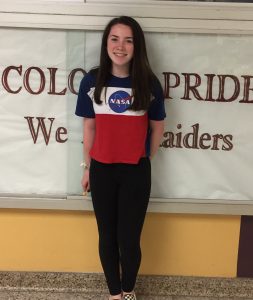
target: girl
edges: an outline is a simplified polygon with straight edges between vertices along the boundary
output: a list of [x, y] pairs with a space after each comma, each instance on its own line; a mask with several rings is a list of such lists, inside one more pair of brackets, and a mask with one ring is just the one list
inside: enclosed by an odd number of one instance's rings
[[90, 71], [81, 81], [76, 110], [76, 115], [83, 117], [84, 149], [85, 168], [82, 183], [84, 191], [90, 190], [99, 233], [99, 253], [110, 294], [109, 300], [135, 300], [134, 287], [141, 260], [140, 238], [150, 194], [151, 180], [151, 170], [150, 161], [158, 149], [163, 132], [165, 114], [163, 92], [160, 84], [150, 67], [147, 55], [144, 34], [139, 24], [132, 17], [122, 16], [111, 20], [104, 30], [102, 41], [99, 67]]

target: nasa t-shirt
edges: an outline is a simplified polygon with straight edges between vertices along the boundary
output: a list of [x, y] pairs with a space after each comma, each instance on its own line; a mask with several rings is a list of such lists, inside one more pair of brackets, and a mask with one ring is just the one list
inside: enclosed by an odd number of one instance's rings
[[133, 101], [131, 86], [131, 77], [122, 78], [116, 77], [112, 75], [107, 84], [107, 88], [102, 90], [101, 96], [102, 104], [96, 104], [93, 98], [96, 78], [94, 72], [90, 72], [81, 80], [77, 102], [76, 111], [77, 116], [96, 119], [96, 127], [94, 143], [90, 152], [90, 156], [96, 160], [105, 163], [124, 163], [137, 164], [140, 158], [149, 155], [149, 140], [149, 131], [148, 120], [163, 120], [165, 117], [164, 100], [162, 88], [158, 80], [152, 93], [152, 99], [150, 107], [148, 111], [145, 110], [135, 111], [128, 109]]

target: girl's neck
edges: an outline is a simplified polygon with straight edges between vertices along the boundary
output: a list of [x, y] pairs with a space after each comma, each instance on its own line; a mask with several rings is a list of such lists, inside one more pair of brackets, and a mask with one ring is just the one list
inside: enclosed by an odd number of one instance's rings
[[112, 72], [111, 70], [112, 75], [113, 75], [120, 78], [128, 77], [129, 75], [129, 68], [122, 68], [112, 67]]

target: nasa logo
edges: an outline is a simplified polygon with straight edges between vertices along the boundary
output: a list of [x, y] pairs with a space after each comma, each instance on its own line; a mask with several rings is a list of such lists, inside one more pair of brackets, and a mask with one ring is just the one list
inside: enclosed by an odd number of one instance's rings
[[130, 107], [131, 103], [131, 97], [127, 92], [120, 90], [118, 91], [113, 93], [109, 98], [109, 105], [112, 110], [117, 113], [122, 113], [124, 112]]

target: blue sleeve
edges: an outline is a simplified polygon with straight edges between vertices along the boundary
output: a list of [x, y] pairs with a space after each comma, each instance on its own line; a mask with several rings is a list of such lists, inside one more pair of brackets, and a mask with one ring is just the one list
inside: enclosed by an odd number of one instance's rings
[[93, 106], [93, 102], [88, 93], [89, 93], [92, 87], [94, 87], [94, 80], [91, 75], [89, 73], [85, 75], [81, 81], [79, 89], [75, 113], [77, 116], [89, 118], [95, 118], [95, 114]]
[[148, 118], [151, 120], [160, 121], [165, 119], [166, 115], [164, 101], [164, 95], [162, 87], [158, 79], [156, 77], [153, 84], [153, 87], [152, 98], [150, 106], [148, 110]]

